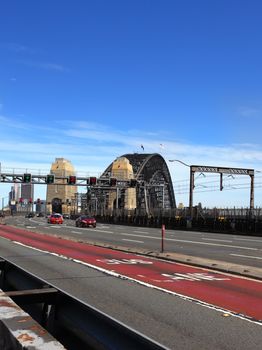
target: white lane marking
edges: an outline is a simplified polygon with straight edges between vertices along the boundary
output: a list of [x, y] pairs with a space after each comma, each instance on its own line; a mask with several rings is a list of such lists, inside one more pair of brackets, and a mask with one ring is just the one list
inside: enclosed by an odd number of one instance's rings
[[237, 254], [229, 254], [232, 256], [243, 257], [247, 258], [256, 259], [262, 260], [262, 257], [249, 256]]
[[[167, 228], [165, 232], [171, 234], [180, 234], [184, 235], [185, 234], [189, 234], [189, 231], [182, 231], [178, 230], [176, 231], [168, 229]], [[203, 235], [206, 233], [204, 232], [198, 232], [190, 231], [190, 234], [195, 235]], [[158, 229], [158, 233], [159, 231], [161, 229]]]
[[[73, 229], [78, 230], [85, 230], [87, 232], [91, 231], [105, 233], [109, 233], [113, 234], [113, 232], [111, 231], [101, 230], [97, 228], [93, 228], [89, 227], [88, 228], [84, 227], [85, 228], [76, 227]], [[72, 229], [72, 225], [71, 227], [69, 226], [65, 228]]]
[[262, 243], [262, 238], [261, 240], [249, 239], [235, 238], [233, 239], [237, 240], [242, 241], [257, 242]]
[[26, 226], [26, 228], [37, 228], [34, 226]]
[[217, 241], [224, 242], [233, 243], [233, 241], [227, 240], [216, 239], [206, 238], [201, 238], [204, 240]]
[[[253, 248], [245, 247], [230, 245], [220, 244], [204, 242], [200, 242], [187, 240], [173, 239], [169, 238], [165, 238], [165, 241], [170, 241], [188, 243], [203, 245], [216, 246], [231, 248], [236, 248], [246, 250], [254, 250], [256, 251], [260, 249], [256, 248]], [[150, 239], [161, 240], [161, 237], [156, 237], [139, 235], [124, 233], [119, 233], [122, 235], [139, 237], [140, 238], [146, 238]]]
[[136, 227], [140, 229], [139, 230], [143, 231], [141, 230], [147, 230], [149, 228], [147, 227]]
[[135, 233], [141, 233], [148, 234], [150, 232], [142, 231], [132, 231]]
[[214, 305], [186, 295], [163, 288], [153, 285], [147, 282], [144, 282], [135, 278], [130, 277], [116, 272], [114, 270], [110, 270], [97, 266], [93, 264], [87, 263], [77, 259], [72, 258], [68, 258], [68, 257], [57, 253], [53, 253], [46, 250], [41, 249], [29, 246], [25, 244], [21, 243], [17, 241], [13, 241], [13, 243], [32, 249], [38, 251], [50, 254], [63, 259], [73, 261], [80, 264], [93, 268], [98, 271], [100, 271], [112, 276], [119, 278], [123, 278], [137, 283], [147, 287], [165, 292], [176, 296], [188, 301], [195, 302], [200, 305], [216, 311], [229, 314], [234, 317], [239, 318], [246, 321], [257, 324], [261, 326], [261, 322], [257, 321], [251, 320], [243, 315], [240, 315], [226, 309], [224, 309]]
[[76, 231], [71, 231], [71, 233], [73, 233], [80, 234], [80, 235], [84, 233]]
[[127, 241], [139, 243], [144, 243], [144, 241], [133, 240], [127, 239], [122, 239], [123, 241]]
[[89, 230], [97, 232], [106, 233], [112, 233], [113, 235], [113, 232], [111, 231], [101, 230], [97, 228], [95, 229], [89, 228]]

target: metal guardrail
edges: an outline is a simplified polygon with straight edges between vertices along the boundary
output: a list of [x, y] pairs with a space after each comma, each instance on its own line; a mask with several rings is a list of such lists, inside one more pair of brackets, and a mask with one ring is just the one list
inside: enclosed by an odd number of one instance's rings
[[97, 309], [79, 300], [32, 274], [15, 264], [5, 259], [0, 259], [0, 287], [5, 293], [9, 297], [32, 317], [69, 350], [78, 348], [87, 349], [119, 349], [159, 350], [167, 349], [167, 348]]

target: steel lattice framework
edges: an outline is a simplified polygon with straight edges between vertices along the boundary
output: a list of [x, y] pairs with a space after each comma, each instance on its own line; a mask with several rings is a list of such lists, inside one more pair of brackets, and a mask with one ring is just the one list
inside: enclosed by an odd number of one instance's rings
[[[125, 154], [121, 156], [127, 158], [132, 166], [133, 167], [134, 177], [138, 182], [137, 191], [137, 207], [141, 209], [163, 209], [172, 209], [176, 207], [175, 197], [171, 178], [168, 167], [163, 157], [159, 154], [141, 154], [136, 153], [132, 154]], [[113, 161], [106, 169], [102, 175], [102, 177], [107, 177], [112, 171]]]

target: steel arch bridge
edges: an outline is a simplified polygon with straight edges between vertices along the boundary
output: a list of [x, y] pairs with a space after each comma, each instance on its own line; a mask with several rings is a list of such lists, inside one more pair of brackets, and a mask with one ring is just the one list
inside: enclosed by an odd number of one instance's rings
[[[125, 154], [117, 158], [127, 158], [133, 169], [134, 179], [138, 180], [138, 185], [136, 189], [137, 205], [137, 209], [145, 209], [147, 212], [156, 209], [162, 209], [166, 210], [176, 208], [176, 204], [172, 181], [167, 164], [162, 156], [156, 153], [152, 154], [143, 154], [136, 153], [132, 154]], [[108, 177], [112, 171], [113, 161], [103, 173], [101, 177]]]

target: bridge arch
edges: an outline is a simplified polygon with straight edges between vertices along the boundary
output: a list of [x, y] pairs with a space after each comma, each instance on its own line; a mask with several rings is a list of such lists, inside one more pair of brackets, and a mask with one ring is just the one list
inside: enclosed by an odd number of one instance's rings
[[[152, 154], [141, 154], [136, 153], [132, 154], [125, 154], [118, 158], [127, 158], [132, 167], [133, 171], [133, 178], [137, 180], [139, 184], [137, 187], [136, 191], [137, 209], [145, 209], [150, 212], [155, 209], [171, 209], [176, 208], [176, 204], [172, 181], [168, 167], [164, 159], [161, 155], [156, 153]], [[102, 177], [109, 177], [112, 172], [113, 162], [103, 171]]]

